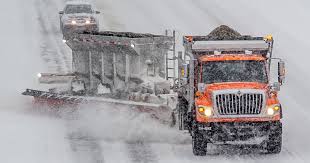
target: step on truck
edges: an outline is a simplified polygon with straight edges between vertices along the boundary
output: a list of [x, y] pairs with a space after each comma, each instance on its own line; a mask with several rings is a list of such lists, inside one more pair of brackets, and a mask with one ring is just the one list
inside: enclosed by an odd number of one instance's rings
[[[188, 130], [192, 137], [192, 146], [194, 155], [207, 155], [207, 144], [229, 144], [235, 142], [248, 143], [258, 143], [266, 153], [278, 153], [281, 151], [282, 137], [282, 107], [277, 95], [284, 80], [285, 71], [284, 63], [281, 59], [273, 58], [272, 53], [274, 40], [271, 35], [264, 37], [259, 37], [243, 36], [226, 26], [220, 26], [213, 31], [207, 36], [184, 36], [183, 41], [185, 50], [183, 54], [179, 52], [178, 61], [179, 72], [177, 113], [179, 128], [181, 130]], [[276, 63], [278, 80], [272, 84], [273, 65]]]

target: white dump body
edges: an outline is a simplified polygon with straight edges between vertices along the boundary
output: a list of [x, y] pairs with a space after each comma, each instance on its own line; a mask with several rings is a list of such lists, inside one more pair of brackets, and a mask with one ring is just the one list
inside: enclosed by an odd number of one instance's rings
[[247, 51], [256, 50], [265, 50], [269, 48], [269, 44], [266, 41], [262, 40], [242, 40], [232, 41], [226, 40], [224, 41], [197, 41], [193, 43], [192, 48], [195, 51], [238, 51], [242, 51], [249, 50]]

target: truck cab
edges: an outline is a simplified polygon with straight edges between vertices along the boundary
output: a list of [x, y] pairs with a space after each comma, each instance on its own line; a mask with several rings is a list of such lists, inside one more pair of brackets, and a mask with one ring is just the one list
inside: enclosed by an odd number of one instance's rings
[[[184, 55], [179, 55], [179, 78], [178, 103], [177, 107], [179, 120], [179, 128], [182, 130], [188, 130], [192, 136], [193, 152], [196, 155], [207, 155], [207, 143], [218, 144], [230, 144], [237, 141], [243, 143], [254, 142], [260, 145], [265, 153], [278, 153], [281, 151], [282, 137], [282, 107], [278, 97], [278, 92], [284, 80], [284, 63], [281, 59], [272, 58], [273, 40], [272, 36], [262, 37], [240, 36], [232, 38], [219, 40], [205, 36], [184, 36], [184, 43], [185, 51]], [[273, 73], [271, 68], [274, 63], [278, 63], [278, 81], [273, 84], [271, 79]]]

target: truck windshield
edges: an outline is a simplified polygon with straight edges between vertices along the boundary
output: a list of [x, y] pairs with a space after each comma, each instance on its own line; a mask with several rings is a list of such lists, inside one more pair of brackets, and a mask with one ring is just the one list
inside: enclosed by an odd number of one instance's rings
[[67, 14], [82, 13], [92, 13], [91, 5], [67, 5], [66, 10], [65, 8], [65, 13]]
[[204, 62], [202, 66], [202, 82], [207, 84], [225, 82], [255, 82], [266, 83], [268, 82], [266, 69], [265, 66], [265, 61], [257, 61], [251, 60], [241, 61], [237, 60], [239, 61], [220, 61]]

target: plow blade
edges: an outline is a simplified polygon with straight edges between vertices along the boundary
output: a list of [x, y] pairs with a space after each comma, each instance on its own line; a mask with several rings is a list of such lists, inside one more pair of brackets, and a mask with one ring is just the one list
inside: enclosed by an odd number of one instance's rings
[[98, 96], [99, 97], [76, 96], [55, 93], [37, 90], [27, 89], [22, 94], [22, 95], [35, 97], [34, 98], [34, 102], [40, 104], [44, 104], [53, 107], [71, 106], [73, 107], [77, 106], [81, 104], [108, 104], [118, 106], [124, 106], [129, 109], [136, 112], [145, 113], [149, 114], [152, 118], [157, 119], [162, 122], [165, 123], [171, 123], [171, 119], [172, 111], [173, 111], [169, 106], [165, 105], [150, 103], [142, 102], [138, 102], [127, 100], [115, 99], [102, 97]]

